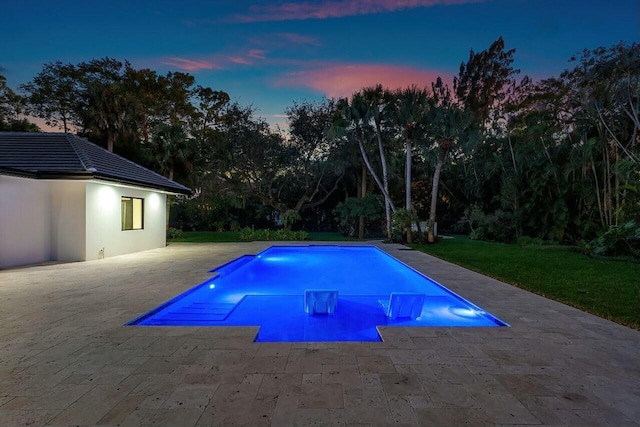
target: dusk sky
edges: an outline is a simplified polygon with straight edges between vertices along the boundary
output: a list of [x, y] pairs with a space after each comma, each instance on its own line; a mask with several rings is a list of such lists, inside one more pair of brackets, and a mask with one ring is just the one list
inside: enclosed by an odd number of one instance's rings
[[197, 84], [228, 92], [233, 100], [256, 107], [259, 114], [272, 123], [284, 123], [283, 112], [292, 102], [348, 95], [364, 86], [381, 83], [392, 88], [414, 84], [425, 87], [438, 75], [449, 81], [469, 55], [469, 50], [482, 51], [502, 35], [507, 49], [516, 48], [515, 65], [525, 75], [538, 79], [556, 75], [570, 66], [567, 59], [583, 49], [610, 46], [621, 41], [639, 42], [639, 0], [327, 0], [294, 2], [253, 0], [217, 1], [187, 1], [3, 0], [0, 15], [0, 71], [13, 89], [29, 80], [42, 69], [44, 63], [60, 60], [74, 64], [107, 56], [130, 61], [135, 68], [151, 68], [163, 74], [169, 71], [185, 71], [195, 75]]

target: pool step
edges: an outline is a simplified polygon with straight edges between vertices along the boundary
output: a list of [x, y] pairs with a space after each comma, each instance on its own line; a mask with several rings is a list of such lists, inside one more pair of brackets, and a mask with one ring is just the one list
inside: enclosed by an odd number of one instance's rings
[[154, 319], [146, 323], [151, 325], [180, 324], [187, 325], [195, 322], [207, 322], [224, 321], [237, 305], [233, 303], [195, 302], [186, 306], [180, 307], [176, 310], [168, 312], [158, 319]]

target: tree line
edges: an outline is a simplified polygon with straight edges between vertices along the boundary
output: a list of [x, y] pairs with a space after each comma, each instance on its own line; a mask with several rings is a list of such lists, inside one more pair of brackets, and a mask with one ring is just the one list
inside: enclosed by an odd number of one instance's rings
[[589, 242], [611, 231], [635, 234], [639, 240], [640, 185], [640, 47], [637, 43], [587, 49], [569, 59], [570, 67], [559, 75], [536, 82], [513, 68], [515, 49], [506, 50], [502, 37], [480, 52], [471, 51], [450, 88], [440, 77], [433, 84], [392, 90], [379, 85], [363, 88], [349, 97], [312, 102], [294, 102], [287, 108], [288, 130], [274, 129], [251, 108], [232, 101], [226, 92], [197, 85], [192, 74], [173, 72], [162, 75], [150, 69], [135, 69], [127, 62], [106, 58], [75, 64], [49, 63], [15, 94], [0, 76], [0, 130], [34, 130], [34, 125], [21, 118], [25, 112], [67, 132], [72, 130], [88, 139], [196, 189], [194, 196], [177, 204], [171, 221], [187, 229], [226, 229], [249, 225], [294, 227], [312, 230], [340, 228], [344, 233], [362, 237], [378, 233], [410, 241], [420, 235], [433, 242], [436, 220], [442, 229], [471, 233], [474, 238], [510, 242], [523, 238], [560, 242]]

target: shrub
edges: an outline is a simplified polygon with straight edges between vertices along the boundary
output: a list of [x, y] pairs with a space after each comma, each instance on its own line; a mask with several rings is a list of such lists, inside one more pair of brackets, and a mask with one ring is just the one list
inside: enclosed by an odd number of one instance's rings
[[268, 229], [257, 229], [259, 230], [254, 230], [251, 240], [258, 241], [267, 241], [272, 240], [270, 237], [272, 232]]
[[184, 230], [191, 231], [201, 228], [201, 218], [197, 202], [185, 200], [180, 200], [171, 207], [170, 216], [171, 224]]
[[640, 227], [635, 221], [631, 221], [621, 226], [611, 226], [608, 230], [598, 237], [589, 242], [583, 240], [578, 243], [577, 250], [582, 253], [592, 256], [630, 256], [640, 258]]
[[517, 243], [520, 246], [533, 246], [554, 245], [558, 245], [558, 243], [554, 241], [543, 240], [543, 239], [537, 237], [533, 238], [528, 236], [522, 236], [518, 238]]
[[238, 231], [247, 224], [253, 224], [260, 228], [269, 228], [273, 223], [269, 216], [272, 212], [261, 205], [254, 203], [239, 204], [233, 197], [221, 195], [208, 196], [205, 200], [197, 199], [178, 199], [172, 204], [170, 214], [170, 226], [187, 231]]
[[176, 239], [181, 237], [183, 233], [182, 230], [175, 228], [171, 227], [167, 229], [166, 236], [167, 239]]
[[411, 224], [414, 217], [412, 212], [404, 208], [400, 208], [395, 211], [392, 215], [392, 237], [394, 241], [403, 241], [406, 236], [406, 230], [411, 228]]
[[289, 209], [281, 215], [282, 224], [286, 227], [288, 226], [289, 227], [296, 223], [297, 221], [301, 220], [301, 216], [299, 212], [294, 210]]
[[335, 219], [342, 234], [346, 236], [353, 237], [357, 235], [359, 217], [363, 216], [365, 220], [367, 229], [371, 224], [384, 219], [384, 208], [383, 199], [377, 195], [368, 195], [363, 198], [347, 197], [344, 202], [338, 203], [333, 211]]
[[591, 241], [581, 240], [577, 242], [575, 249], [576, 251], [585, 255], [592, 256], [594, 255], [594, 247]]
[[310, 239], [308, 233], [304, 231], [290, 231], [281, 229], [277, 230], [261, 229], [256, 230], [250, 227], [246, 227], [242, 229], [241, 228], [239, 238], [243, 241], [302, 241]]
[[482, 240], [506, 243], [511, 243], [515, 241], [516, 235], [516, 224], [515, 215], [511, 212], [499, 210], [489, 214], [485, 214], [479, 207], [474, 206], [471, 211], [469, 217], [469, 225], [473, 224], [470, 236], [471, 240]]
[[249, 241], [253, 240], [253, 234], [254, 230], [253, 229], [249, 227], [245, 227], [240, 230], [239, 239], [242, 241]]

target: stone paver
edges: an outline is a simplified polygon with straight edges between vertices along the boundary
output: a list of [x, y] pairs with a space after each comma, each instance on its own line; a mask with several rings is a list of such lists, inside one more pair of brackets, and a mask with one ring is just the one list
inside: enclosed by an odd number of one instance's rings
[[262, 251], [269, 243], [173, 244], [165, 248], [91, 262], [43, 265], [0, 271], [0, 426], [110, 425], [114, 426], [341, 425], [541, 425], [550, 426], [595, 425], [632, 426], [640, 424], [640, 333], [426, 255], [400, 246], [370, 242], [509, 323], [511, 328], [379, 328], [384, 343], [254, 343], [257, 327], [127, 327], [122, 324], [209, 278], [209, 269], [244, 254]]

